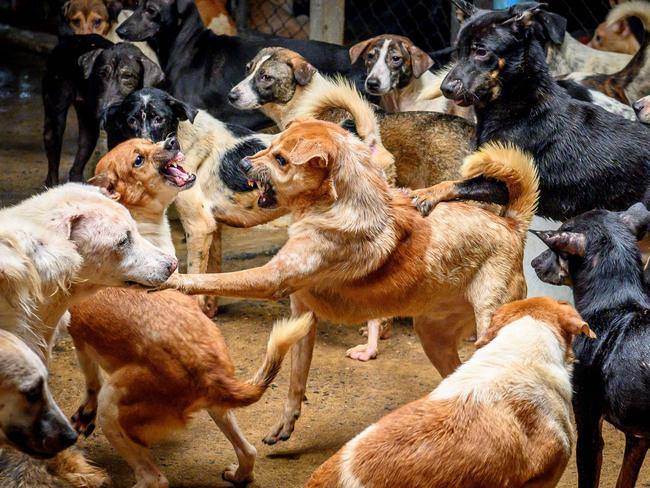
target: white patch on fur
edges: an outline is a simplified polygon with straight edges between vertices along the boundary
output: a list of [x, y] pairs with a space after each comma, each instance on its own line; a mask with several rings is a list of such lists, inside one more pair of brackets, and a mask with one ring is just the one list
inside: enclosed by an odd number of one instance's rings
[[254, 89], [254, 79], [261, 66], [272, 56], [270, 55], [266, 55], [261, 58], [253, 68], [248, 76], [234, 87], [234, 90], [237, 90], [239, 94], [239, 98], [235, 104], [237, 108], [244, 110], [258, 108], [260, 104], [258, 96]]
[[369, 78], [375, 78], [380, 81], [380, 86], [377, 93], [384, 94], [391, 89], [391, 76], [390, 69], [386, 62], [386, 55], [391, 42], [391, 39], [386, 39], [382, 45], [379, 53], [377, 57], [377, 61], [366, 78], [366, 83]]
[[376, 427], [376, 425], [372, 424], [347, 443], [342, 450], [339, 478], [339, 487], [342, 488], [366, 488], [353, 473], [354, 467], [354, 456], [357, 445], [362, 439], [373, 431]]
[[626, 119], [635, 121], [637, 119], [633, 109], [629, 106], [622, 103], [596, 90], [589, 90], [592, 97], [592, 102], [610, 112], [618, 115]]

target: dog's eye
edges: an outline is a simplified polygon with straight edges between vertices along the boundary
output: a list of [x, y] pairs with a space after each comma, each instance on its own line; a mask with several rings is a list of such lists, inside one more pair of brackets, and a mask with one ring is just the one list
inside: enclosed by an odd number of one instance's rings
[[39, 381], [34, 385], [23, 391], [22, 392], [26, 400], [30, 403], [37, 403], [42, 399], [43, 395], [43, 380], [39, 378]]
[[96, 27], [98, 27], [101, 23], [101, 19], [96, 19], [93, 21], [93, 25]]
[[143, 156], [138, 154], [135, 159], [133, 166], [137, 168], [141, 167], [144, 163], [145, 159]]
[[375, 55], [375, 52], [373, 51], [371, 52], [369, 52], [367, 56], [367, 59], [370, 60], [374, 59]]
[[137, 127], [137, 120], [136, 118], [131, 116], [127, 120], [128, 125], [133, 128]]
[[150, 6], [145, 9], [146, 13], [152, 16], [156, 14], [156, 9]]
[[401, 63], [401, 57], [397, 56], [392, 56], [391, 60], [392, 60], [393, 63], [398, 64], [400, 61]]
[[128, 230], [126, 234], [118, 243], [118, 247], [121, 248], [128, 246], [131, 241], [131, 235], [129, 231]]
[[80, 26], [80, 19], [73, 19], [72, 22], [76, 27]]
[[270, 76], [266, 74], [262, 74], [260, 78], [262, 82], [270, 82], [273, 78]]
[[278, 155], [275, 155], [276, 160], [280, 166], [286, 166], [287, 162], [286, 159], [281, 156], [282, 155], [276, 154]]
[[483, 58], [487, 57], [488, 53], [488, 52], [485, 48], [479, 47], [475, 49], [475, 56], [478, 58]]

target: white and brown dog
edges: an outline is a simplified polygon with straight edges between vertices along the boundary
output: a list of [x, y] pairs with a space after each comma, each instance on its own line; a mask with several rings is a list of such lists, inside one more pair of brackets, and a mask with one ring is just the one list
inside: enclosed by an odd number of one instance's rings
[[572, 338], [578, 334], [596, 337], [571, 305], [548, 298], [534, 298], [508, 303], [496, 312], [488, 330], [478, 345], [482, 347], [452, 375], [443, 380], [429, 396], [404, 406], [365, 429], [316, 470], [305, 488], [386, 488], [399, 486], [413, 488], [555, 487], [571, 455], [575, 440], [573, 424], [571, 373], [572, 367]]

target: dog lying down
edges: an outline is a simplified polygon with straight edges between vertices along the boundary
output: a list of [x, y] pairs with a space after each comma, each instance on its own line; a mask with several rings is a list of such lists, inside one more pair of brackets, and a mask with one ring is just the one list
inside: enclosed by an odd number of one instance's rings
[[[444, 377], [461, 364], [457, 351], [458, 342], [476, 326], [480, 336], [484, 333], [495, 310], [502, 304], [526, 296], [522, 267], [523, 241], [537, 201], [537, 179], [532, 162], [526, 155], [511, 147], [489, 145], [466, 160], [464, 170], [467, 177], [482, 174], [505, 182], [509, 190], [510, 200], [503, 217], [478, 207], [460, 203], [447, 204], [424, 219], [404, 192], [389, 186], [368, 145], [336, 124], [313, 119], [293, 123], [273, 141], [271, 147], [241, 161], [245, 173], [263, 189], [264, 198], [271, 205], [289, 209], [293, 217], [288, 240], [272, 260], [262, 267], [230, 273], [195, 275], [174, 275], [163, 287], [173, 287], [189, 293], [276, 300], [290, 295], [294, 317], [311, 310], [319, 318], [344, 323], [356, 323], [380, 317], [413, 316], [415, 329], [430, 360]], [[315, 338], [315, 317], [309, 336], [300, 342], [293, 358], [290, 397], [281, 420], [264, 440], [270, 444], [289, 438], [300, 412]]]
[[575, 440], [571, 400], [572, 338], [579, 334], [596, 337], [571, 304], [547, 298], [532, 298], [507, 304], [497, 311], [486, 333], [476, 346], [484, 346], [426, 397], [403, 406], [365, 429], [316, 470], [305, 488], [383, 487], [436, 488], [521, 487], [555, 487], [570, 458]]
[[[279, 371], [285, 354], [292, 345], [308, 332], [311, 321], [309, 315], [276, 324], [271, 335], [263, 365], [251, 381], [243, 382], [235, 377], [233, 364], [221, 332], [202, 312], [196, 301], [175, 291], [153, 294], [140, 290], [106, 289], [73, 306], [68, 330], [73, 339], [86, 384], [86, 398], [73, 418], [77, 431], [87, 436], [92, 433], [96, 417], [110, 443], [134, 470], [138, 486], [167, 486], [167, 481], [155, 464], [148, 447], [183, 426], [195, 411], [207, 410], [237, 452], [238, 463], [223, 471], [224, 479], [236, 483], [252, 481], [256, 451], [239, 430], [232, 408], [245, 406], [257, 402]], [[96, 176], [89, 181], [100, 186], [111, 198], [124, 204], [136, 220], [139, 231], [158, 247], [174, 250], [165, 210], [180, 192], [193, 186], [194, 174], [179, 179], [177, 163], [183, 158], [177, 150], [173, 159], [176, 169], [173, 173], [168, 170], [169, 155], [163, 143], [156, 144], [142, 139], [132, 139], [119, 145], [102, 158], [96, 168]], [[104, 383], [99, 372], [100, 368], [107, 373], [108, 378]]]

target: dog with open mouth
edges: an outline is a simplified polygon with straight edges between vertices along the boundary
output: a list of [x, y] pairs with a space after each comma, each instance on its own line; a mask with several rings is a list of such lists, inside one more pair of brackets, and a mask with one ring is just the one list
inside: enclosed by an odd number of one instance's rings
[[[457, 351], [458, 340], [472, 332], [475, 324], [480, 335], [485, 331], [493, 313], [501, 304], [525, 296], [526, 288], [522, 268], [523, 244], [527, 227], [536, 205], [537, 181], [532, 163], [526, 155], [512, 147], [490, 146], [468, 157], [463, 168], [466, 176], [486, 175], [506, 182], [511, 200], [503, 216], [475, 206], [459, 203], [443, 205], [425, 219], [413, 208], [407, 193], [389, 186], [368, 145], [337, 124], [316, 120], [303, 120], [292, 124], [274, 140], [269, 148], [241, 161], [243, 170], [262, 190], [261, 203], [268, 207], [277, 206], [289, 209], [293, 218], [287, 242], [265, 266], [236, 272], [198, 275], [174, 275], [162, 288], [176, 288], [187, 293], [276, 300], [290, 295], [293, 316], [312, 310], [317, 318], [346, 323], [356, 323], [382, 317], [414, 317], [415, 329], [430, 360], [443, 376], [450, 374], [460, 363]], [[309, 335], [299, 343], [293, 355], [290, 394], [282, 417], [264, 440], [270, 445], [289, 438], [300, 413], [315, 339], [316, 321], [314, 317]]]

